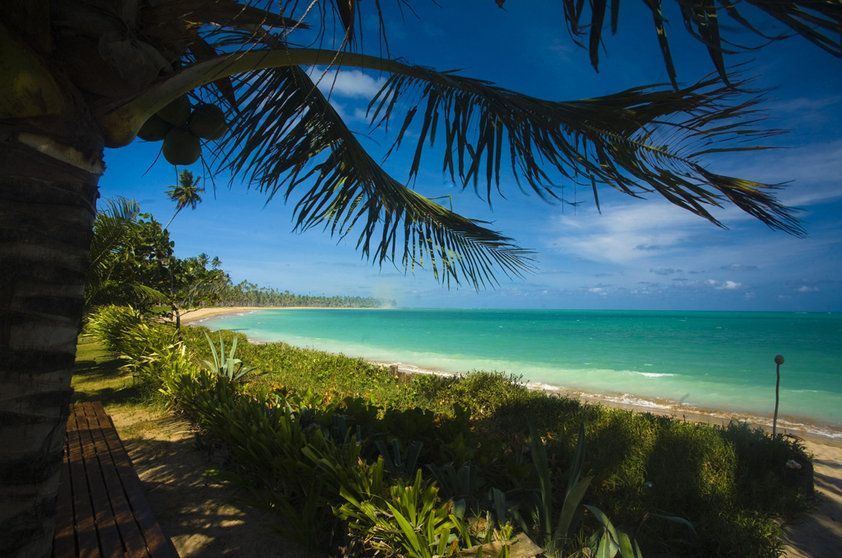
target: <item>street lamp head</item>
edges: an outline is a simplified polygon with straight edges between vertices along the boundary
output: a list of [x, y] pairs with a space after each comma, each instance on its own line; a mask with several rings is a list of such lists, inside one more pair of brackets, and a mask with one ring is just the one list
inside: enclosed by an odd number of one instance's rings
[[780, 365], [784, 364], [784, 356], [779, 354], [775, 356], [774, 360], [777, 365]]

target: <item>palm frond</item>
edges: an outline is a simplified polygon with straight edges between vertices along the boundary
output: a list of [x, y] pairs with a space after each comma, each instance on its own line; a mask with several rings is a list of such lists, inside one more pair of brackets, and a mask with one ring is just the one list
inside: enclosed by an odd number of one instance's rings
[[[765, 148], [752, 142], [776, 132], [750, 128], [759, 120], [756, 108], [759, 98], [746, 95], [741, 82], [725, 87], [712, 78], [678, 90], [654, 86], [636, 87], [616, 94], [576, 101], [549, 101], [510, 91], [485, 81], [361, 54], [298, 48], [273, 48], [221, 56], [188, 68], [126, 104], [102, 116], [103, 127], [116, 145], [153, 112], [180, 94], [223, 77], [244, 74], [249, 77], [240, 87], [251, 100], [251, 116], [239, 120], [266, 134], [262, 136], [242, 130], [225, 142], [229, 149], [236, 150], [246, 136], [252, 142], [238, 166], [255, 154], [282, 152], [277, 143], [288, 139], [289, 125], [307, 116], [295, 131], [294, 142], [282, 149], [298, 149], [298, 156], [314, 157], [329, 148], [351, 145], [352, 133], [335, 146], [335, 129], [345, 129], [337, 115], [327, 134], [323, 134], [324, 122], [314, 120], [312, 111], [300, 114], [310, 98], [322, 99], [313, 87], [294, 93], [281, 69], [327, 63], [389, 72], [390, 76], [369, 106], [372, 123], [377, 127], [396, 119], [401, 123], [392, 149], [399, 147], [419, 113], [414, 157], [410, 167], [410, 178], [417, 175], [426, 143], [442, 141], [443, 169], [456, 181], [478, 189], [482, 179], [489, 201], [495, 184], [499, 190], [503, 156], [520, 185], [523, 181], [544, 198], [560, 198], [554, 179], [592, 187], [603, 184], [635, 197], [651, 191], [721, 226], [711, 210], [730, 200], [771, 227], [795, 234], [803, 232], [791, 212], [770, 195], [778, 186], [713, 173], [702, 165], [700, 157], [712, 153], [745, 153]], [[284, 172], [294, 169], [296, 177], [302, 170], [289, 162], [275, 162], [266, 157], [267, 171], [280, 165]], [[275, 103], [271, 128], [260, 125], [268, 121], [259, 114], [268, 103]], [[255, 71], [279, 69], [267, 78], [271, 88], [253, 80], [264, 78]], [[307, 133], [314, 137], [313, 148], [300, 146]], [[352, 155], [369, 156], [357, 145]], [[346, 171], [354, 160], [344, 160], [340, 168]]]
[[370, 157], [303, 69], [293, 67], [258, 70], [241, 77], [240, 112], [234, 120], [229, 134], [217, 151], [217, 167], [231, 172], [272, 197], [280, 193], [285, 199], [295, 196], [295, 228], [302, 231], [322, 224], [333, 235], [343, 238], [357, 230], [356, 246], [364, 256], [380, 264], [389, 261], [398, 263], [405, 269], [429, 265], [436, 278], [447, 284], [467, 283], [477, 288], [495, 283], [494, 270], [501, 269], [506, 275], [517, 275], [530, 267], [529, 253], [519, 248], [508, 238], [486, 227], [485, 223], [463, 217], [431, 201], [396, 181]]
[[103, 216], [119, 220], [130, 221], [134, 221], [140, 214], [140, 204], [135, 200], [119, 196], [106, 201], [106, 207], [99, 211]]
[[[842, 4], [837, 0], [745, 0], [743, 6], [750, 6], [748, 13], [741, 11], [738, 0], [675, 0], [687, 33], [705, 46], [719, 76], [727, 82], [728, 78], [724, 54], [758, 47], [738, 45], [731, 37], [735, 27], [744, 29], [766, 42], [787, 38], [787, 34], [770, 34], [761, 30], [763, 13], [784, 25], [790, 32], [798, 35], [834, 56], [842, 59]], [[592, 65], [597, 69], [605, 31], [610, 27], [612, 33], [616, 33], [618, 28], [620, 0], [562, 0], [566, 24], [575, 41], [584, 47], [586, 43]], [[673, 86], [677, 87], [677, 73], [668, 42], [662, 0], [644, 0], [643, 4], [650, 11], [666, 68]], [[498, 5], [503, 6], [506, 0], [496, 0]], [[737, 25], [728, 27], [729, 20]]]
[[85, 302], [86, 308], [108, 285], [107, 276], [111, 261], [114, 257], [114, 253], [131, 233], [132, 226], [140, 214], [140, 206], [136, 201], [122, 197], [106, 200], [105, 208], [100, 210], [95, 219], [89, 253], [90, 257], [90, 264], [86, 283]]
[[93, 274], [97, 271], [108, 256], [125, 238], [131, 229], [131, 224], [136, 220], [140, 213], [140, 206], [136, 201], [122, 197], [106, 200], [106, 207], [98, 212], [94, 225], [94, 234], [91, 241], [90, 251], [91, 267]]
[[769, 193], [780, 186], [714, 174], [702, 165], [701, 157], [713, 153], [742, 153], [764, 148], [752, 142], [776, 132], [751, 129], [750, 125], [759, 118], [755, 107], [759, 100], [734, 87], [720, 87], [715, 79], [707, 79], [687, 88], [636, 87], [616, 94], [571, 102], [547, 101], [510, 91], [481, 80], [416, 67], [392, 74], [369, 105], [369, 116], [374, 127], [397, 121], [399, 125], [390, 154], [412, 135], [416, 137], [409, 177], [417, 177], [424, 153], [434, 146], [443, 154], [442, 168], [454, 182], [476, 189], [490, 201], [494, 189], [500, 190], [502, 170], [510, 170], [517, 181], [547, 199], [561, 198], [556, 181], [595, 188], [604, 184], [633, 197], [655, 192], [673, 203], [721, 226], [711, 211], [728, 200], [771, 227], [795, 234], [802, 233], [795, 217]]

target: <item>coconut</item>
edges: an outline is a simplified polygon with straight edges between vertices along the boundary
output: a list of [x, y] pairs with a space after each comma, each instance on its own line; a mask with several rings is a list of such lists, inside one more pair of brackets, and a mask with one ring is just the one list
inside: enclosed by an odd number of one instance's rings
[[195, 135], [202, 138], [212, 140], [219, 139], [227, 131], [228, 127], [225, 121], [224, 113], [218, 106], [210, 104], [201, 104], [196, 106], [189, 118], [188, 128]]
[[174, 126], [185, 126], [190, 115], [190, 102], [186, 95], [176, 99], [167, 105], [157, 113], [157, 116]]
[[143, 125], [138, 132], [138, 137], [147, 141], [159, 141], [164, 139], [173, 126], [156, 115], [152, 115]]
[[200, 139], [187, 130], [180, 128], [173, 128], [165, 137], [163, 145], [163, 154], [167, 161], [175, 165], [189, 165], [194, 163], [199, 157], [201, 153]]

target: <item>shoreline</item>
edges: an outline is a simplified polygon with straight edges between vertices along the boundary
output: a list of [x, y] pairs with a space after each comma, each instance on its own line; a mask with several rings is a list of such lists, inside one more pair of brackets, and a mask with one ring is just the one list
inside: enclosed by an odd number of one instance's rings
[[185, 325], [198, 323], [210, 318], [218, 317], [228, 315], [239, 315], [264, 310], [374, 310], [386, 310], [389, 308], [345, 307], [294, 306], [233, 306], [229, 307], [208, 307], [195, 309], [184, 312], [181, 316], [181, 323]]
[[[531, 390], [540, 391], [548, 395], [572, 398], [585, 403], [602, 405], [612, 408], [652, 414], [676, 419], [715, 425], [726, 426], [733, 420], [744, 422], [768, 432], [772, 430], [772, 418], [744, 412], [690, 406], [668, 399], [646, 398], [622, 392], [610, 393], [599, 393], [535, 382], [525, 381], [526, 387]], [[821, 423], [800, 417], [782, 417], [778, 416], [778, 431], [786, 435], [791, 435], [808, 442], [842, 449], [842, 426]], [[448, 377], [455, 377], [463, 374], [421, 367], [401, 362], [365, 359], [369, 363], [388, 368], [400, 374], [427, 374]]]
[[[638, 396], [624, 392], [608, 393], [591, 392], [562, 386], [526, 381], [526, 385], [529, 389], [543, 392], [549, 395], [568, 397], [590, 404], [600, 404], [613, 408], [641, 412], [683, 420], [723, 426], [734, 420], [744, 422], [771, 433], [772, 417], [745, 412], [685, 405], [673, 400]], [[804, 441], [842, 449], [842, 425], [828, 424], [802, 417], [778, 417], [778, 430], [784, 434], [796, 436]], [[264, 307], [238, 306], [201, 308], [190, 312], [182, 318], [182, 324], [198, 324], [208, 319], [228, 315], [240, 315], [262, 310], [349, 310], [370, 308], [305, 307]], [[381, 360], [345, 354], [352, 358], [361, 358], [373, 364], [397, 370], [399, 374], [428, 374], [453, 377], [462, 373], [419, 366], [404, 362]], [[272, 342], [248, 337], [251, 343], [263, 343]], [[304, 347], [327, 352], [333, 352], [315, 347]]]

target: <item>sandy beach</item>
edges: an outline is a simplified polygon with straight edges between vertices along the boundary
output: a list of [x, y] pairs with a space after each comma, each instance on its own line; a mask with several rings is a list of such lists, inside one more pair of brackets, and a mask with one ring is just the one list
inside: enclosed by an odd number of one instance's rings
[[278, 309], [278, 307], [260, 307], [238, 306], [236, 307], [218, 307], [200, 308], [187, 311], [181, 315], [181, 321], [183, 324], [196, 323], [212, 317], [235, 314], [239, 314], [259, 310]]
[[274, 306], [262, 306], [258, 307], [252, 306], [234, 306], [230, 307], [217, 307], [201, 308], [185, 311], [181, 316], [181, 322], [185, 324], [201, 322], [206, 319], [219, 316], [241, 314], [261, 310], [349, 310], [354, 308], [324, 307], [314, 307], [286, 306], [282, 307]]
[[[815, 482], [817, 497], [815, 510], [795, 524], [787, 527], [787, 544], [784, 555], [795, 557], [819, 557], [842, 556], [842, 437], [835, 437], [842, 429], [834, 425], [817, 425], [799, 419], [779, 416], [778, 430], [801, 440], [814, 457]], [[657, 401], [645, 400], [624, 394], [605, 394], [589, 393], [552, 386], [533, 384], [528, 387], [561, 396], [572, 397], [588, 403], [601, 404], [611, 407], [668, 416], [676, 419], [711, 424], [725, 425], [732, 420], [744, 421], [769, 431], [771, 430], [771, 418], [718, 410], [704, 409], [678, 405], [671, 401]], [[193, 310], [182, 316], [182, 322], [195, 324], [212, 317], [272, 309], [317, 309], [294, 307], [239, 307], [204, 308]], [[397, 366], [400, 373], [408, 374], [425, 373], [451, 375], [447, 372], [425, 369], [404, 363], [380, 362], [374, 364], [392, 367]]]

